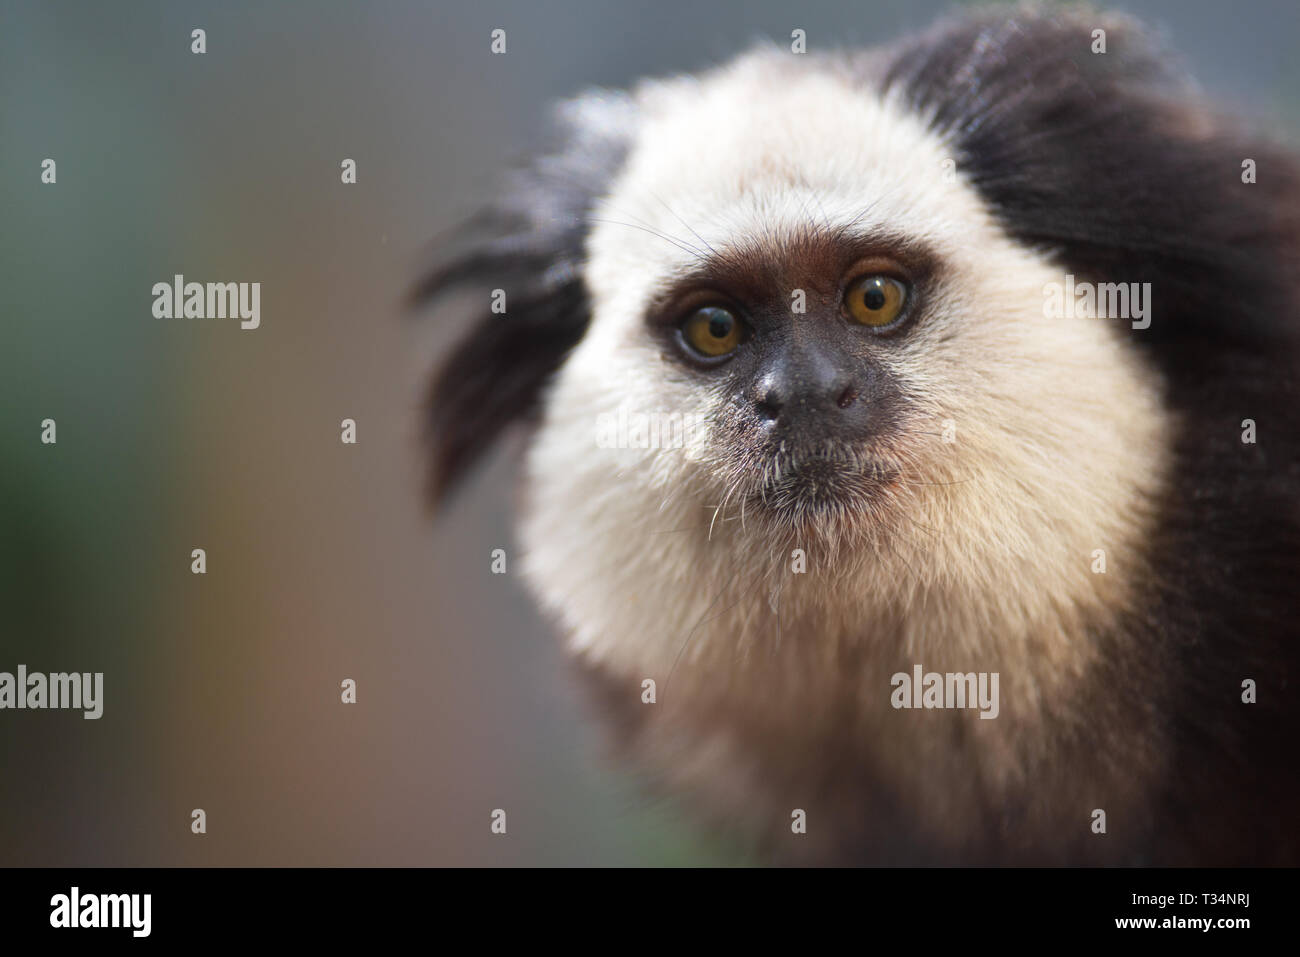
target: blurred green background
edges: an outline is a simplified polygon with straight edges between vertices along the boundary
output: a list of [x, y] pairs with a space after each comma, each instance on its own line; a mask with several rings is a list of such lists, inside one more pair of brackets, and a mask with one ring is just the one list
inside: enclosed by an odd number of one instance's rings
[[[511, 545], [512, 454], [502, 451], [437, 523], [422, 508], [416, 432], [421, 383], [456, 317], [404, 315], [399, 301], [427, 253], [427, 242], [469, 214], [542, 127], [547, 103], [585, 88], [711, 65], [762, 39], [805, 28], [811, 46], [883, 42], [928, 22], [946, 3], [777, 0], [469, 3], [2, 3], [0, 17], [0, 671], [104, 671], [104, 718], [86, 722], [78, 712], [0, 711], [0, 864], [745, 864], [748, 853], [696, 828], [672, 804], [645, 796], [634, 774], [610, 762], [555, 640], [514, 577], [489, 574], [490, 550]], [[1228, 106], [1286, 132], [1300, 128], [1299, 14], [1294, 3], [1167, 2], [1122, 5], [1165, 28], [1205, 87]], [[243, 332], [235, 322], [153, 319], [151, 286], [178, 273], [194, 280], [262, 282], [262, 328]], [[489, 812], [509, 811], [508, 837], [489, 834]], [[489, 55], [489, 32], [508, 30], [508, 54]], [[340, 444], [339, 421], [358, 421], [358, 445]], [[358, 681], [358, 704], [339, 704], [342, 678]], [[357, 160], [358, 184], [339, 183], [341, 159]], [[57, 420], [58, 445], [38, 441], [43, 418]], [[189, 573], [194, 547], [207, 549], [207, 575]], [[208, 834], [190, 834], [191, 808], [207, 812]], [[207, 54], [190, 53], [191, 29], [207, 30]], [[44, 158], [57, 160], [57, 185], [39, 182]]]

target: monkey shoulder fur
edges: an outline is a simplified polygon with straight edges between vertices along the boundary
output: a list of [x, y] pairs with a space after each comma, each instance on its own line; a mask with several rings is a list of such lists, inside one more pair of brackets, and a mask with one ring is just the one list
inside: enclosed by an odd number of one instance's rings
[[[418, 285], [421, 302], [461, 287], [482, 292], [484, 309], [434, 378], [428, 403], [431, 495], [440, 502], [508, 426], [527, 428], [518, 528], [527, 582], [608, 709], [626, 760], [701, 815], [782, 862], [1096, 864], [1300, 864], [1297, 708], [1300, 613], [1300, 167], [1293, 153], [1209, 107], [1161, 44], [1125, 16], [1007, 8], [962, 17], [877, 49], [819, 53], [760, 48], [710, 71], [583, 95], [559, 109], [556, 146], [515, 174], [463, 243]], [[504, 315], [486, 307], [492, 289], [505, 292]]]

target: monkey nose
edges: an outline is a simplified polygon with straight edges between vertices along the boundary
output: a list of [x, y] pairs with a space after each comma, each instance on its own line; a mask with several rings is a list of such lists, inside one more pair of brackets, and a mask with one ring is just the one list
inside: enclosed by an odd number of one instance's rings
[[873, 412], [866, 398], [869, 374], [864, 370], [852, 371], [837, 363], [813, 361], [784, 363], [766, 370], [759, 378], [751, 394], [754, 412], [764, 428], [798, 439], [835, 439], [850, 440], [864, 438], [872, 428]]
[[774, 422], [781, 418], [783, 411], [788, 418], [792, 413], [786, 410], [792, 401], [799, 409], [808, 409], [811, 405], [815, 411], [832, 411], [832, 403], [835, 409], [847, 410], [858, 400], [860, 393], [856, 386], [847, 381], [835, 383], [807, 394], [800, 392], [791, 394], [786, 390], [776, 386], [768, 386], [754, 402], [757, 411], [762, 419]]

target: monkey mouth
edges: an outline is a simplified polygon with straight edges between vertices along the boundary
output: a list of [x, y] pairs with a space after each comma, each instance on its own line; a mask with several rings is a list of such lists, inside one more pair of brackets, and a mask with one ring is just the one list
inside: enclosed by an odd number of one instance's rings
[[864, 460], [852, 453], [778, 457], [759, 483], [753, 497], [761, 508], [787, 517], [839, 515], [875, 511], [882, 498], [898, 485], [899, 476], [896, 470], [882, 463]]

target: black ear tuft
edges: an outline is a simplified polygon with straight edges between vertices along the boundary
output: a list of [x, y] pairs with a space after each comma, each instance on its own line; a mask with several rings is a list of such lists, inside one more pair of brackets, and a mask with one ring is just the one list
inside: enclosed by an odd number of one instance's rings
[[[1296, 332], [1289, 310], [1294, 298], [1299, 177], [1294, 161], [1280, 148], [1244, 133], [1206, 107], [1168, 49], [1131, 18], [1079, 8], [1009, 8], [942, 24], [895, 56], [884, 83], [952, 144], [957, 167], [985, 198], [1010, 235], [1049, 254], [1077, 274], [1104, 281], [1151, 281], [1155, 306], [1151, 329], [1134, 338], [1145, 344], [1206, 339], [1261, 351]], [[1242, 182], [1242, 159], [1257, 159], [1261, 172], [1257, 185]], [[1098, 31], [1104, 31], [1105, 53], [1097, 50]]]
[[[426, 429], [430, 450], [427, 479], [430, 501], [439, 505], [507, 426], [534, 413], [546, 382], [584, 334], [590, 320], [590, 306], [582, 274], [585, 241], [591, 208], [622, 164], [635, 125], [632, 102], [623, 95], [596, 93], [565, 103], [557, 114], [558, 145], [510, 179], [498, 200], [466, 225], [471, 238], [457, 254], [437, 265], [421, 278], [410, 295], [413, 305], [425, 304], [458, 287], [479, 292], [482, 305], [462, 340], [450, 352], [432, 380], [427, 401]], [[505, 292], [505, 313], [491, 312], [492, 290]]]

